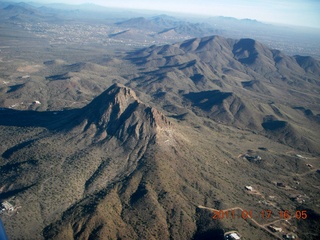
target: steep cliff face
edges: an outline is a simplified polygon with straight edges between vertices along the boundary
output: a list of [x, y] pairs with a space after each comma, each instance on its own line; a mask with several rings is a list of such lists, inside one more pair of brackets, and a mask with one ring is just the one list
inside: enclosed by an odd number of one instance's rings
[[120, 84], [114, 84], [90, 103], [79, 111], [78, 116], [73, 118], [71, 122], [71, 132], [78, 134], [79, 140], [94, 143], [105, 141], [115, 138], [121, 142], [135, 144], [139, 140], [156, 140], [156, 133], [162, 128], [170, 127], [170, 122], [163, 114], [156, 109], [145, 104], [139, 100], [133, 90]]

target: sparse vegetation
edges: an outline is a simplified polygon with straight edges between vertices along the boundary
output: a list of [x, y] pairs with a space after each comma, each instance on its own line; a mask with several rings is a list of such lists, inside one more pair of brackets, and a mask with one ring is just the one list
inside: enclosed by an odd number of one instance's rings
[[[291, 57], [251, 39], [232, 40], [218, 36], [203, 37], [212, 28], [203, 28], [199, 25], [171, 19], [165, 16], [150, 19], [134, 18], [128, 21], [103, 23], [90, 19], [61, 21], [60, 16], [45, 22], [43, 15], [25, 5], [22, 14], [20, 8], [0, 9], [0, 28], [1, 52], [0, 63], [0, 202], [10, 201], [12, 197], [19, 208], [14, 214], [1, 214], [10, 239], [222, 239], [225, 232], [238, 231], [244, 239], [274, 239], [282, 237], [280, 233], [270, 233], [266, 228], [275, 222], [288, 232], [295, 231], [301, 239], [316, 239], [319, 235], [318, 221], [320, 212], [319, 179], [320, 136], [319, 132], [320, 92], [319, 84], [320, 62], [314, 58], [297, 56]], [[253, 221], [236, 218], [212, 220], [212, 209], [229, 209], [234, 208], [254, 212]], [[310, 217], [306, 220], [280, 219], [278, 211], [292, 212], [305, 209]], [[272, 210], [272, 218], [262, 218], [260, 210]], [[176, 26], [163, 30], [163, 23]], [[254, 191], [247, 191], [244, 186], [253, 186]], [[192, 33], [196, 37], [185, 41]]]

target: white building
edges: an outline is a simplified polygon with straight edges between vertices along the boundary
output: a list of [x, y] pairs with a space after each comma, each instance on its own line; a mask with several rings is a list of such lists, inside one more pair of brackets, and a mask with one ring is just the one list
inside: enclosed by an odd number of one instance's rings
[[235, 232], [229, 234], [228, 233], [225, 237], [226, 240], [240, 240], [241, 238], [239, 234]]
[[14, 210], [14, 206], [10, 203], [7, 201], [5, 201], [1, 203], [1, 210], [3, 210], [3, 209], [9, 212], [15, 211]]
[[282, 228], [273, 226], [272, 225], [268, 227], [272, 230], [270, 231], [277, 232], [282, 232]]

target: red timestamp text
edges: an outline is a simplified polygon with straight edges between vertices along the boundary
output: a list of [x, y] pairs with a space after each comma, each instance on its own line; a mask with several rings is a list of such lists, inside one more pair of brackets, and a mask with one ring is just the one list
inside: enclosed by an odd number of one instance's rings
[[262, 210], [259, 212], [255, 212], [252, 210], [232, 209], [228, 209], [230, 210], [215, 210], [214, 209], [212, 218], [217, 220], [220, 219], [241, 219], [241, 218], [245, 220], [249, 218], [250, 219], [255, 218], [268, 219], [272, 217], [278, 217], [281, 219], [289, 219], [293, 218], [298, 219], [307, 219], [308, 215], [306, 210], [298, 210], [290, 212], [287, 210], [274, 211], [270, 210]]

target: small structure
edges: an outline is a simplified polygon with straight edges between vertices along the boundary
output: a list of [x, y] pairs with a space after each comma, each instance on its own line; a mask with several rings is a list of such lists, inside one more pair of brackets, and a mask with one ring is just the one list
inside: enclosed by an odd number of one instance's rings
[[254, 190], [252, 186], [245, 186], [245, 189], [249, 191], [253, 191]]
[[305, 164], [310, 168], [313, 168], [313, 165], [309, 164]]
[[248, 161], [253, 162], [259, 162], [263, 159], [261, 157], [257, 155], [258, 156], [251, 156], [247, 154], [245, 154], [245, 157]]
[[13, 212], [14, 210], [14, 206], [10, 203], [7, 201], [5, 201], [1, 203], [1, 207], [0, 208], [2, 212], [6, 211], [9, 212]]
[[224, 239], [227, 240], [240, 240], [241, 238], [240, 234], [239, 234], [236, 232], [231, 232], [226, 234], [225, 233]]
[[296, 235], [292, 233], [290, 233], [283, 235], [283, 238], [286, 239], [297, 239], [297, 236]]
[[268, 228], [273, 232], [282, 232], [282, 228], [273, 226], [273, 225], [268, 226]]
[[305, 200], [302, 195], [297, 195], [299, 196], [289, 198], [291, 199], [291, 200], [296, 202], [300, 204], [306, 203], [305, 202]]

